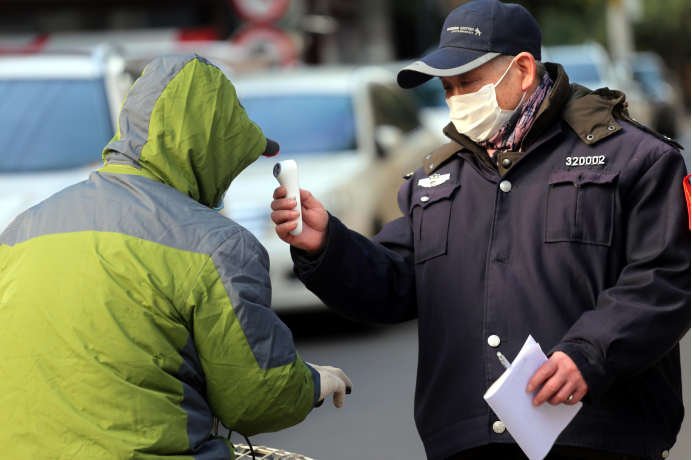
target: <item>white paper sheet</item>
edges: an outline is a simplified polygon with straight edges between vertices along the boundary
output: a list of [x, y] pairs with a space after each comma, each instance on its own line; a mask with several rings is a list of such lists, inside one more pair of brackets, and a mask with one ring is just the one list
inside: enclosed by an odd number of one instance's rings
[[543, 460], [549, 452], [558, 436], [567, 426], [582, 407], [582, 402], [573, 405], [560, 404], [556, 406], [545, 403], [538, 407], [532, 405], [533, 397], [537, 391], [530, 393], [526, 392], [526, 387], [534, 372], [548, 359], [539, 346], [530, 335], [510, 367], [503, 374], [487, 391], [484, 398], [506, 427], [512, 436], [530, 460]]

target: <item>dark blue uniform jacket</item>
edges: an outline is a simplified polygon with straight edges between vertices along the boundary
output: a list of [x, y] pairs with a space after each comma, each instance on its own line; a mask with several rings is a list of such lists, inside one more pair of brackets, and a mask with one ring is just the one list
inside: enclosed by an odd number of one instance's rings
[[[484, 392], [505, 371], [497, 357], [498, 350], [512, 361], [530, 333], [546, 352], [563, 351], [574, 360], [590, 388], [582, 410], [558, 439], [557, 444], [605, 450], [657, 460], [674, 444], [683, 418], [679, 341], [690, 327], [690, 236], [682, 181], [687, 172], [681, 155], [668, 139], [646, 132], [628, 120], [624, 94], [606, 89], [594, 91], [570, 84], [560, 65], [546, 65], [556, 84], [524, 140], [526, 152], [503, 154], [513, 162], [509, 168], [494, 168], [486, 154], [450, 125], [444, 130], [453, 142], [435, 151], [401, 188], [398, 197], [402, 217], [387, 224], [372, 240], [347, 229], [338, 219], [330, 216], [328, 245], [318, 262], [309, 263], [292, 248], [297, 276], [334, 312], [357, 321], [392, 324], [419, 318], [419, 356], [414, 418], [430, 460], [440, 460], [477, 445], [514, 442], [509, 432], [495, 433], [491, 427], [498, 418], [483, 399]], [[424, 187], [418, 183], [433, 173], [448, 179], [435, 187]], [[490, 346], [488, 337], [499, 336], [499, 346]]]

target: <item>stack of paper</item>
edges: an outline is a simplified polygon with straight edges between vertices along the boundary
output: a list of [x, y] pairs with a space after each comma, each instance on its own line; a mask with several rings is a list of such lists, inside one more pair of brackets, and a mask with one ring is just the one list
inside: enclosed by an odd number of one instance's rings
[[514, 439], [530, 460], [543, 460], [549, 452], [558, 436], [571, 421], [582, 407], [582, 402], [573, 405], [560, 404], [556, 406], [545, 403], [538, 407], [532, 406], [532, 400], [536, 392], [531, 393], [525, 392], [529, 381], [536, 371], [547, 359], [539, 346], [530, 335], [526, 342], [510, 367], [503, 374], [487, 391], [484, 398], [506, 427]]

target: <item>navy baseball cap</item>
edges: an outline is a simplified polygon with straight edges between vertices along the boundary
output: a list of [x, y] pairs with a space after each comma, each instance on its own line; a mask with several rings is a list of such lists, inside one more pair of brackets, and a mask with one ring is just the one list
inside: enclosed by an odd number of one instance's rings
[[431, 54], [399, 71], [397, 78], [398, 83], [402, 88], [409, 89], [424, 83], [434, 77], [447, 77], [462, 74], [480, 66], [502, 54], [514, 56], [522, 52], [529, 52], [537, 60], [541, 60], [541, 46], [542, 34], [536, 21], [526, 9], [519, 5], [502, 3], [497, 0], [476, 0], [459, 7], [450, 13], [445, 21], [441, 35], [439, 49]]

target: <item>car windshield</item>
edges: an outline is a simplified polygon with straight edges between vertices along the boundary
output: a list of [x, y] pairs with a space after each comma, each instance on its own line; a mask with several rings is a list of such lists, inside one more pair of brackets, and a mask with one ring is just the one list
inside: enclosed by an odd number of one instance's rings
[[309, 95], [279, 95], [281, 96], [241, 97], [241, 102], [251, 120], [259, 126], [267, 137], [280, 144], [282, 154], [300, 154], [334, 152], [356, 149], [356, 131], [351, 98], [347, 96]]
[[586, 82], [599, 82], [601, 79], [597, 66], [593, 63], [587, 63], [583, 62], [579, 63], [567, 63], [556, 61], [563, 65], [565, 72], [569, 78], [570, 83], [578, 83], [582, 84]]
[[53, 80], [0, 80], [0, 167], [0, 173], [34, 171], [80, 167], [100, 159], [102, 150], [112, 137], [113, 133], [104, 87], [103, 80]]

